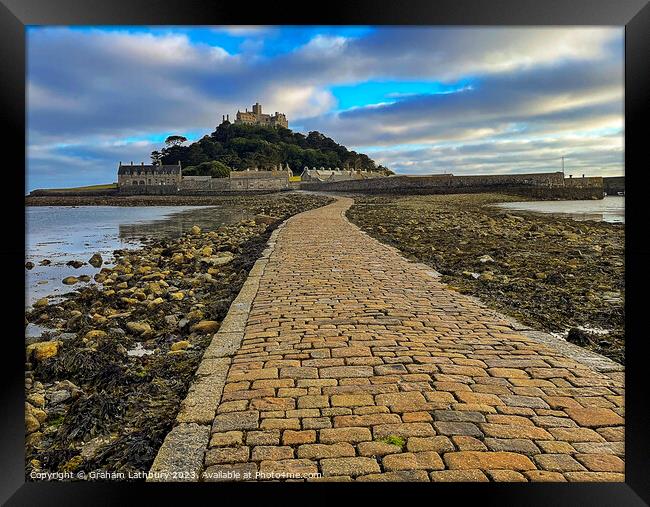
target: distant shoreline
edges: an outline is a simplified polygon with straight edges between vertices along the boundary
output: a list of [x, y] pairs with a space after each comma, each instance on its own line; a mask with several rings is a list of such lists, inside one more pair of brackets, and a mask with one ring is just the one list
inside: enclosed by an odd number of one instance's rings
[[240, 200], [248, 196], [252, 197], [262, 195], [276, 194], [280, 196], [290, 192], [260, 192], [232, 193], [216, 195], [148, 195], [116, 196], [112, 195], [102, 196], [72, 196], [68, 195], [56, 196], [25, 196], [25, 206], [146, 206], [200, 206], [220, 204], [231, 199], [236, 199]]

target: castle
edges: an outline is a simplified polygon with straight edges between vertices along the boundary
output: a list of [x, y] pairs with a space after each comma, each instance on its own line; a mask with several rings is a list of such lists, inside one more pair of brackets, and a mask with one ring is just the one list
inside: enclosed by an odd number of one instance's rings
[[237, 111], [236, 115], [235, 124], [243, 124], [267, 126], [273, 126], [271, 127], [280, 126], [288, 129], [288, 122], [285, 114], [277, 112], [273, 115], [265, 114], [262, 113], [262, 108], [261, 104], [257, 103], [252, 106], [252, 110], [250, 113], [247, 108], [245, 112]]

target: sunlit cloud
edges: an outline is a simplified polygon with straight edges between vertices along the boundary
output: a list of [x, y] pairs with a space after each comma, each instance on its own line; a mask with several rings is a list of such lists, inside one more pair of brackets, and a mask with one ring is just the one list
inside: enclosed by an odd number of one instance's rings
[[224, 27], [119, 27], [29, 28], [28, 33], [28, 175], [28, 188], [112, 182], [119, 160], [146, 161], [168, 134], [182, 134], [192, 140], [212, 131], [225, 113], [231, 116], [259, 100], [265, 111], [287, 113], [291, 127], [303, 131], [318, 130], [352, 149], [364, 152], [396, 172], [422, 174], [444, 170], [466, 174], [555, 170], [562, 155], [589, 175], [623, 174], [623, 30], [619, 28], [584, 27], [514, 28], [395, 27], [300, 27], [232, 26]]

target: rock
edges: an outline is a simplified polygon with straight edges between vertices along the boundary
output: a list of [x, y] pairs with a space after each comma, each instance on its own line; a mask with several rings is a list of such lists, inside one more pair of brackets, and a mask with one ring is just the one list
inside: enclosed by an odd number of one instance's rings
[[176, 264], [183, 264], [185, 260], [185, 258], [183, 254], [181, 253], [177, 253], [172, 256], [171, 261]]
[[568, 333], [566, 340], [571, 343], [581, 346], [587, 346], [591, 344], [592, 340], [591, 335], [587, 332], [578, 328], [571, 328]]
[[[25, 441], [26, 446], [31, 447], [37, 447], [43, 435], [43, 433], [39, 431], [34, 431], [34, 432], [26, 436]], [[40, 469], [40, 462], [37, 460], [31, 460], [30, 463], [35, 469]]]
[[185, 296], [184, 293], [179, 291], [179, 292], [172, 293], [169, 295], [170, 299], [177, 301], [183, 300]]
[[150, 325], [145, 322], [127, 322], [126, 326], [131, 332], [140, 334], [142, 335], [151, 333], [152, 330]]
[[61, 470], [65, 472], [72, 472], [78, 469], [79, 467], [83, 462], [83, 458], [79, 455], [75, 456], [69, 460], [62, 466]]
[[178, 318], [174, 315], [168, 315], [164, 317], [165, 322], [169, 325], [173, 327], [177, 326], [178, 322]]
[[483, 272], [480, 276], [480, 280], [485, 281], [493, 281], [495, 278], [493, 273], [489, 271], [485, 271], [487, 272]]
[[47, 414], [44, 410], [35, 407], [29, 403], [25, 403], [25, 410], [26, 414], [29, 414], [35, 417], [39, 424], [43, 424], [47, 419]]
[[64, 278], [62, 281], [63, 284], [69, 285], [73, 285], [79, 282], [79, 279], [73, 276], [71, 276]]
[[221, 252], [215, 257], [211, 258], [211, 263], [214, 265], [220, 266], [225, 265], [229, 263], [234, 259], [234, 255], [230, 252]]
[[254, 217], [254, 224], [260, 224], [269, 225], [275, 223], [278, 219], [278, 218], [262, 214], [259, 214]]
[[190, 229], [190, 233], [193, 235], [199, 235], [201, 232], [201, 228], [195, 225]]
[[201, 320], [196, 324], [191, 327], [191, 330], [198, 333], [203, 334], [213, 333], [217, 332], [220, 326], [219, 322], [215, 321], [207, 320]]
[[79, 281], [85, 282], [89, 282], [91, 279], [92, 278], [88, 275], [82, 275], [78, 277], [79, 279]]
[[208, 246], [204, 246], [200, 251], [200, 254], [204, 257], [208, 257], [212, 256], [213, 252], [213, 251], [212, 247]]
[[49, 303], [49, 302], [48, 298], [42, 298], [38, 300], [33, 304], [34, 308], [38, 308], [47, 306]]
[[44, 266], [50, 265], [51, 263], [52, 262], [48, 259], [44, 259], [40, 261], [39, 265]]
[[28, 270], [30, 270], [34, 268], [34, 263], [28, 261], [28, 262], [25, 263], [25, 268]]
[[69, 391], [62, 389], [57, 390], [48, 393], [48, 400], [51, 405], [55, 406], [65, 402], [70, 399], [71, 399], [72, 395]]
[[67, 266], [70, 266], [76, 269], [77, 269], [85, 264], [84, 262], [79, 261], [75, 260], [71, 260], [66, 263]]
[[98, 324], [103, 324], [107, 322], [108, 321], [107, 317], [104, 316], [99, 314], [93, 314], [91, 317], [92, 321]]
[[35, 432], [36, 431], [40, 428], [40, 424], [36, 418], [32, 415], [26, 412], [25, 417], [25, 428], [26, 434], [30, 434]]
[[81, 455], [84, 459], [89, 460], [96, 456], [97, 452], [104, 446], [110, 443], [113, 439], [111, 437], [99, 436], [84, 443], [81, 448]]
[[186, 340], [184, 340], [173, 343], [170, 348], [171, 351], [175, 351], [184, 350], [190, 347], [192, 347], [191, 346], [190, 342]]
[[547, 278], [547, 277], [546, 273], [542, 272], [538, 272], [535, 274], [535, 278], [539, 280], [543, 280]]
[[102, 330], [90, 330], [84, 335], [83, 340], [84, 342], [97, 340], [98, 339], [103, 338], [107, 336], [106, 332]]
[[26, 398], [28, 402], [36, 407], [41, 408], [43, 408], [45, 404], [45, 398], [42, 394], [38, 393], [31, 393]]
[[103, 264], [103, 260], [102, 256], [98, 253], [96, 253], [89, 259], [88, 263], [93, 266], [93, 267], [98, 268]]
[[43, 361], [49, 358], [56, 356], [58, 353], [61, 342], [57, 341], [47, 341], [45, 342], [38, 342], [31, 344], [27, 347], [27, 357], [32, 358], [37, 361]]
[[491, 256], [487, 255], [483, 255], [478, 259], [480, 263], [494, 262], [494, 260]]

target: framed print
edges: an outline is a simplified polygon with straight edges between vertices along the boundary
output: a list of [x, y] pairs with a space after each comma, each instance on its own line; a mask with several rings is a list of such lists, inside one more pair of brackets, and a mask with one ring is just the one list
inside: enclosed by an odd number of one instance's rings
[[8, 504], [120, 502], [129, 488], [174, 495], [199, 486], [239, 497], [275, 486], [364, 491], [373, 483], [411, 483], [423, 494], [477, 495], [506, 504], [553, 504], [642, 505], [650, 499], [643, 343], [647, 253], [643, 233], [647, 212], [642, 196], [646, 176], [639, 155], [648, 96], [648, 7], [643, 1], [550, 3], [486, 2], [334, 3], [317, 15], [300, 8], [255, 7], [199, 1], [189, 3], [2, 1], [3, 100], [9, 153], [18, 156], [6, 169], [6, 224], [13, 226], [2, 252], [8, 276], [5, 402], [2, 497]]

